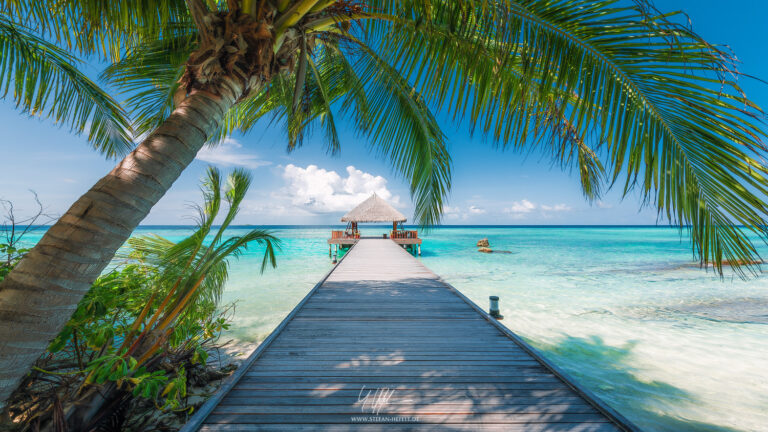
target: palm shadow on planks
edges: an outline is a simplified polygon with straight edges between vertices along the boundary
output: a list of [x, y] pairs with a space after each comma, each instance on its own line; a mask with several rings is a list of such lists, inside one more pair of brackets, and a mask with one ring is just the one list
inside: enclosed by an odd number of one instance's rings
[[[354, 270], [327, 281], [309, 300], [209, 417], [207, 421], [221, 424], [287, 424], [333, 430], [392, 429], [394, 425], [386, 421], [378, 425], [356, 424], [354, 418], [375, 416], [419, 418], [409, 424], [397, 424], [396, 429], [417, 430], [495, 430], [558, 431], [562, 430], [601, 431], [614, 430], [604, 417], [560, 381], [434, 277], [406, 275], [384, 267], [378, 269], [378, 280], [358, 280]], [[384, 402], [374, 394], [381, 389], [395, 389]], [[367, 404], [361, 401], [371, 390], [374, 399]]]

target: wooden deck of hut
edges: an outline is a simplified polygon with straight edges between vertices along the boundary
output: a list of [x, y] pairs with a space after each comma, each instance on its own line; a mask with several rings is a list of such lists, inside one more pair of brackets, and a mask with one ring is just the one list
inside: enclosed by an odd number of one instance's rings
[[389, 239], [361, 239], [317, 286], [310, 292], [218, 392], [195, 415], [182, 431], [331, 430], [387, 430], [611, 431], [636, 429], [625, 419], [584, 390], [539, 356], [533, 349]]

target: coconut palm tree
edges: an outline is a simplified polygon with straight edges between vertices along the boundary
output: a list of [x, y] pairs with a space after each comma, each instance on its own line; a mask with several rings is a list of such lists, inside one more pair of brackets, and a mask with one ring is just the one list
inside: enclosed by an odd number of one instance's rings
[[[647, 0], [487, 0], [398, 1], [290, 0], [169, 0], [116, 1], [68, 0], [54, 3], [8, 0], [3, 6], [5, 16], [73, 52], [111, 63], [103, 76], [126, 94], [125, 105], [134, 120], [134, 133], [146, 137], [114, 169], [79, 198], [0, 286], [0, 399], [4, 398], [68, 317], [75, 305], [124, 241], [204, 145], [236, 130], [247, 131], [264, 115], [286, 128], [290, 149], [300, 146], [305, 133], [320, 126], [332, 153], [340, 147], [335, 120], [345, 118], [357, 128], [376, 154], [388, 159], [410, 184], [419, 222], [437, 223], [450, 183], [450, 159], [433, 113], [449, 116], [503, 148], [544, 153], [566, 168], [576, 168], [586, 197], [595, 198], [604, 186], [620, 185], [625, 193], [635, 190], [672, 223], [688, 228], [696, 256], [720, 270], [722, 261], [749, 262], [758, 256], [748, 234], [766, 235], [766, 170], [760, 161], [765, 152], [763, 113], [742, 94], [733, 57], [726, 48], [709, 44], [681, 22], [679, 14], [662, 14]], [[96, 119], [97, 140], [112, 142], [103, 120]], [[23, 71], [3, 72], [3, 87]], [[2, 68], [15, 49], [4, 47]]]

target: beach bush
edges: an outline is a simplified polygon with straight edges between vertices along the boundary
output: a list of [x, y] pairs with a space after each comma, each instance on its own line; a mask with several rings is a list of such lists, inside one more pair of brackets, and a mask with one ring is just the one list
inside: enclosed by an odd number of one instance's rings
[[[193, 313], [185, 314], [174, 327], [168, 339], [154, 355], [140, 364], [137, 358], [126, 354], [127, 349], [120, 347], [130, 334], [137, 320], [142, 320], [142, 312], [149, 303], [155, 310], [163, 299], [156, 297], [160, 268], [140, 261], [121, 266], [100, 277], [80, 303], [75, 313], [62, 331], [51, 343], [47, 351], [27, 378], [22, 390], [17, 392], [11, 404], [10, 413], [31, 427], [51, 420], [55, 412], [41, 407], [66, 406], [68, 401], [82, 400], [81, 388], [110, 389], [120, 395], [121, 403], [143, 408], [152, 407], [162, 411], [181, 410], [191, 413], [194, 407], [186, 403], [188, 380], [205, 381], [208, 376], [219, 378], [224, 375], [209, 367], [207, 361], [210, 352], [218, 348], [221, 332], [228, 329], [235, 305], [218, 306], [212, 301], [200, 301]], [[121, 422], [135, 412], [119, 413]], [[142, 399], [150, 403], [143, 403], [131, 399]]]
[[156, 297], [159, 268], [140, 262], [125, 265], [99, 278], [81, 302], [70, 320], [60, 334], [53, 340], [48, 349], [48, 353], [74, 359], [78, 370], [87, 377], [85, 384], [103, 384], [109, 381], [116, 383], [119, 388], [130, 390], [133, 396], [142, 397], [157, 403], [163, 408], [177, 409], [183, 405], [183, 399], [186, 395], [186, 370], [198, 366], [205, 367], [209, 349], [215, 345], [222, 331], [228, 329], [233, 305], [221, 308], [211, 301], [199, 302], [194, 313], [185, 314], [173, 328], [166, 344], [158, 354], [157, 359], [166, 364], [156, 372], [144, 365], [139, 365], [136, 357], [124, 355], [127, 349], [119, 350], [122, 343], [128, 339], [137, 320], [142, 319], [141, 313], [150, 302], [152, 310], [159, 307], [161, 300]]

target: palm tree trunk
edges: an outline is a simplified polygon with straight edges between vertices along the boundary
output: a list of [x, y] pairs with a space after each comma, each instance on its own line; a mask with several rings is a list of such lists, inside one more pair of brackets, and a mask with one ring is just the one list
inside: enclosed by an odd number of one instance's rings
[[199, 91], [193, 92], [182, 101], [165, 122], [84, 195], [48, 230], [40, 241], [5, 279], [0, 285], [0, 409], [4, 406], [7, 398], [70, 317], [78, 303], [132, 232], [195, 157], [197, 153], [218, 127], [223, 116], [242, 94], [243, 88], [239, 80], [227, 80], [217, 93]]

